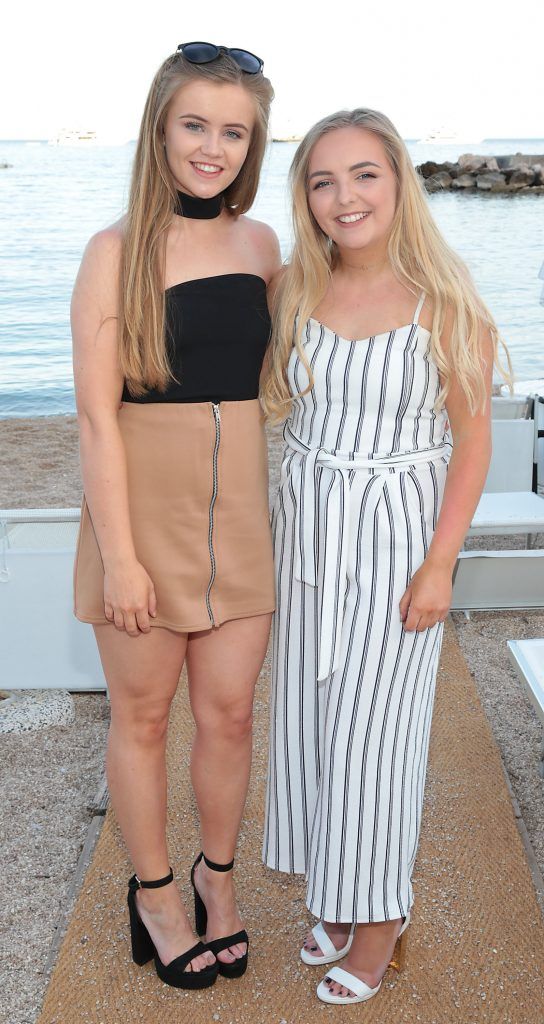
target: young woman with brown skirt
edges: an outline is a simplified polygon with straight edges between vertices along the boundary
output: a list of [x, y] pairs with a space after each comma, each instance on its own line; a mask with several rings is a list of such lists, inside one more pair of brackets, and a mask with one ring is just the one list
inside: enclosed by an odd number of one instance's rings
[[[158, 975], [170, 985], [187, 988], [208, 987], [219, 973], [234, 978], [246, 970], [248, 939], [237, 908], [232, 875], [233, 857], [249, 779], [253, 690], [266, 649], [275, 594], [268, 511], [266, 446], [258, 394], [260, 369], [270, 334], [265, 288], [280, 264], [277, 238], [267, 226], [244, 216], [255, 198], [265, 146], [272, 90], [259, 58], [246, 51], [201, 43], [183, 44], [159, 69], [147, 98], [136, 153], [127, 215], [89, 241], [76, 283], [72, 309], [75, 376], [85, 497], [75, 571], [75, 611], [79, 619], [93, 624], [112, 703], [106, 767], [112, 803], [135, 869], [128, 895], [134, 960], [141, 964], [154, 957]], [[169, 712], [184, 662], [187, 667], [190, 702], [196, 725], [190, 770], [201, 822], [202, 852], [192, 869], [198, 944], [173, 878], [167, 850], [165, 745]]]

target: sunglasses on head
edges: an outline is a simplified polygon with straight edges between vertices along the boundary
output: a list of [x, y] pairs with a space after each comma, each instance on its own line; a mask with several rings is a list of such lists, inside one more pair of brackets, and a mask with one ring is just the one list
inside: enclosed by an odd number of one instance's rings
[[212, 62], [218, 58], [222, 52], [227, 53], [246, 74], [257, 74], [262, 72], [263, 62], [260, 58], [247, 50], [216, 45], [207, 42], [195, 41], [177, 46], [177, 53], [181, 53], [185, 59], [194, 64], [204, 64]]

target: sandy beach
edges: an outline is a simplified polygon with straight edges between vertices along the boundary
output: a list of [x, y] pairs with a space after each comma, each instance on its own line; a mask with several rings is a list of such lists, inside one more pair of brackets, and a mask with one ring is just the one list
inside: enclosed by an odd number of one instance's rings
[[[4, 852], [5, 897], [0, 908], [3, 962], [0, 974], [3, 995], [0, 1021], [4, 1024], [35, 1024], [48, 978], [44, 971], [58, 916], [68, 890], [92, 815], [91, 807], [103, 775], [103, 760], [108, 717], [107, 700], [103, 694], [75, 695], [76, 717], [73, 726], [53, 727], [28, 734], [2, 736], [2, 789], [4, 798], [0, 821]], [[536, 715], [509, 665], [505, 640], [544, 636], [544, 611], [475, 613], [469, 621], [459, 612], [453, 616], [460, 644], [479, 691], [530, 840], [537, 868], [544, 873], [544, 784], [538, 773], [540, 730]], [[81, 497], [75, 417], [45, 417], [34, 419], [0, 419], [0, 508], [77, 507]], [[276, 485], [282, 438], [277, 430], [269, 434], [271, 493]]]

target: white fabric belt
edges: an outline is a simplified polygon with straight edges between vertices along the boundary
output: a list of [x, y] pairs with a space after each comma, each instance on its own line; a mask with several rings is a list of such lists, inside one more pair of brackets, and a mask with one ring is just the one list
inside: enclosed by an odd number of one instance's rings
[[383, 489], [387, 472], [443, 460], [450, 453], [451, 445], [446, 442], [440, 445], [373, 459], [355, 453], [350, 457], [337, 455], [324, 448], [310, 448], [295, 434], [287, 422], [284, 431], [284, 437], [288, 446], [302, 455], [297, 467], [293, 466], [291, 471], [300, 478], [292, 483], [296, 495], [295, 526], [296, 547], [295, 560], [295, 579], [316, 588], [318, 576], [317, 554], [318, 544], [316, 513], [316, 466], [332, 471], [332, 479], [326, 489], [326, 533], [322, 539], [323, 577], [323, 592], [321, 596], [318, 669], [317, 679], [322, 680], [338, 668], [342, 627], [349, 535], [350, 502], [349, 497], [349, 473], [354, 470], [371, 472], [380, 476], [379, 489]]

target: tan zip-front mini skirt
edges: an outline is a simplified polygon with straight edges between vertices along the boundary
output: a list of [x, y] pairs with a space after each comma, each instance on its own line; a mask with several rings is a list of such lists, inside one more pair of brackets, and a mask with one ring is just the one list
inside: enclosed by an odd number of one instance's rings
[[[157, 614], [150, 624], [181, 632], [202, 631], [232, 619], [273, 612], [275, 604], [272, 551], [268, 504], [267, 450], [261, 408], [258, 400], [219, 403], [123, 403], [119, 412], [119, 424], [126, 451], [130, 518], [137, 557], [153, 581], [157, 598]], [[83, 622], [106, 624], [103, 596], [104, 570], [88, 507], [84, 499], [75, 565], [75, 615]]]

